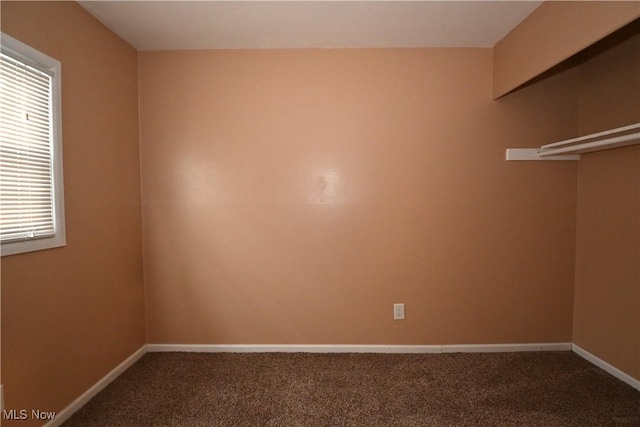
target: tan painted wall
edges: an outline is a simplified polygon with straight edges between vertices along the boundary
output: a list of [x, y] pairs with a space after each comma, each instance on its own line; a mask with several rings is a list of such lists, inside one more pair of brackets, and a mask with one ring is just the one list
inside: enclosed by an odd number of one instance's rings
[[493, 93], [495, 98], [502, 96], [518, 87], [627, 24], [640, 16], [640, 2], [634, 1], [547, 1], [539, 7], [494, 47], [494, 62]]
[[[575, 135], [576, 123], [576, 73], [570, 72], [515, 93], [497, 103], [491, 100], [492, 58], [490, 49], [382, 49], [376, 50], [219, 51], [145, 52], [140, 53], [141, 143], [148, 343], [415, 344], [567, 342], [571, 337], [574, 254], [576, 167], [574, 162], [504, 162], [506, 147], [530, 147]], [[392, 321], [392, 303], [406, 302], [407, 320]]]
[[[148, 343], [261, 343], [430, 344], [570, 341], [575, 320], [574, 339], [579, 345], [637, 377], [639, 371], [633, 363], [638, 347], [637, 277], [638, 205], [625, 203], [637, 193], [638, 149], [629, 148], [587, 155], [579, 163], [503, 162], [504, 148], [536, 146], [615, 124], [605, 111], [592, 108], [606, 97], [623, 115], [633, 110], [607, 84], [631, 68], [604, 66], [600, 58], [492, 102], [492, 51], [485, 49], [355, 50], [144, 52], [140, 59], [141, 121]], [[35, 407], [45, 410], [61, 409], [146, 341], [144, 334], [137, 134], [136, 52], [73, 3], [2, 3], [2, 30], [63, 61], [65, 170], [68, 247], [2, 259], [2, 368], [8, 407]], [[595, 226], [603, 199], [620, 213], [620, 235]], [[576, 166], [579, 178], [576, 302], [572, 320], [576, 213]], [[392, 303], [407, 303], [407, 321], [392, 321]], [[604, 255], [607, 269], [594, 275], [590, 261]], [[600, 292], [612, 276], [618, 278], [612, 292]], [[621, 61], [622, 51], [613, 49], [609, 54]]]
[[[145, 338], [141, 246], [141, 220], [137, 107], [137, 52], [107, 29], [74, 2], [33, 3], [29, 2], [2, 2], [2, 31], [62, 61], [64, 170], [67, 247], [2, 258], [2, 368], [7, 408], [59, 411], [144, 344]], [[19, 426], [34, 425], [27, 422], [16, 422]]]
[[[583, 155], [578, 167], [578, 194], [574, 342], [583, 348], [632, 376], [640, 380], [640, 145]], [[630, 33], [636, 35], [624, 41], [618, 36], [606, 41], [605, 47], [614, 46], [592, 58], [581, 66], [581, 87], [579, 105], [579, 117], [580, 135], [606, 129], [640, 122], [640, 20], [622, 34], [627, 38]]]

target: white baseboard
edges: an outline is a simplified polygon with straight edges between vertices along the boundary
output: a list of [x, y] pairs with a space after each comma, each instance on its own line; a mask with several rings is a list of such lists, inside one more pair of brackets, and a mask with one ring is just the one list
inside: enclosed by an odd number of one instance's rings
[[569, 351], [573, 348], [571, 343], [540, 343], [536, 344], [500, 344], [478, 345], [254, 345], [250, 344], [244, 345], [172, 344], [147, 344], [148, 352], [192, 352], [215, 353], [255, 353], [278, 352], [291, 353], [295, 352], [314, 353], [455, 353], [459, 352], [472, 353], [507, 352], [546, 351]]
[[[44, 427], [57, 427], [67, 420], [92, 398], [143, 356], [146, 352], [190, 352], [213, 353], [256, 353], [279, 352], [293, 353], [297, 352], [312, 353], [483, 353], [549, 351], [573, 351], [588, 361], [640, 391], [640, 382], [604, 361], [576, 345], [571, 343], [532, 343], [534, 344], [438, 345], [287, 345], [274, 345], [248, 344], [244, 345], [190, 344], [148, 344], [143, 346], [56, 415], [56, 419], [47, 423]], [[3, 396], [3, 388], [0, 384], [0, 402], [4, 403]]]
[[576, 344], [572, 344], [572, 350], [577, 354], [591, 363], [617, 378], [628, 384], [634, 388], [640, 391], [640, 380], [637, 380], [629, 375], [616, 368], [603, 360], [583, 349]]
[[147, 351], [147, 346], [143, 345], [142, 347], [130, 356], [96, 383], [79, 397], [57, 414], [54, 420], [49, 421], [44, 427], [57, 427], [67, 420], [76, 412], [97, 394], [113, 381], [127, 369], [142, 357]]

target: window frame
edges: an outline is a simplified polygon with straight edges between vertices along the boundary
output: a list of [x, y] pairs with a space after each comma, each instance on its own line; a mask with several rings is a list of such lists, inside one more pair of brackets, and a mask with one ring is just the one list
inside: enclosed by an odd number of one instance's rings
[[35, 49], [4, 33], [0, 33], [0, 43], [2, 51], [30, 66], [47, 70], [52, 74], [51, 85], [51, 150], [53, 213], [53, 221], [55, 234], [52, 236], [5, 242], [0, 242], [0, 253], [2, 257], [12, 255], [66, 246], [66, 233], [64, 203], [63, 165], [62, 124], [61, 77], [61, 62]]

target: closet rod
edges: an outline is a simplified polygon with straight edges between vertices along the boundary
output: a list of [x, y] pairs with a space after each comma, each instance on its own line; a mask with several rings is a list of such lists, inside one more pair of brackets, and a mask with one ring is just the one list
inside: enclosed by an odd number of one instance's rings
[[572, 143], [587, 140], [618, 133], [627, 131], [635, 129], [640, 129], [640, 122], [635, 124], [629, 125], [613, 129], [600, 132], [579, 137], [557, 142], [548, 144], [541, 146], [541, 149], [546, 149], [563, 145], [572, 144]]
[[640, 123], [633, 124], [570, 139], [544, 145], [539, 148], [512, 148], [506, 150], [506, 160], [578, 160], [580, 157], [579, 153], [584, 153], [603, 150], [631, 145], [640, 144], [640, 127]]
[[544, 157], [549, 156], [563, 154], [584, 153], [592, 151], [596, 151], [608, 148], [614, 148], [629, 145], [633, 145], [634, 143], [629, 141], [640, 140], [640, 132], [599, 140], [566, 147], [562, 147], [549, 149], [545, 149], [544, 146], [538, 152], [538, 156]]

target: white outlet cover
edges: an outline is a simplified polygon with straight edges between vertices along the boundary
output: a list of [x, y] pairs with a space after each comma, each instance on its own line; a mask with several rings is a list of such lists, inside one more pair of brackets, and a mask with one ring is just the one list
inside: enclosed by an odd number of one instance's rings
[[404, 320], [405, 318], [405, 308], [404, 303], [397, 303], [395, 304], [394, 305], [394, 320]]

